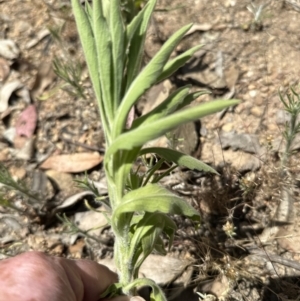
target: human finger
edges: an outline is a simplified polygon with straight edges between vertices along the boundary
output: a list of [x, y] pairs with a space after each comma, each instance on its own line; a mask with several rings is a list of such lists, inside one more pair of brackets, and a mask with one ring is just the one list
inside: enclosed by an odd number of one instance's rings
[[84, 296], [83, 301], [95, 301], [99, 300], [99, 296], [112, 284], [117, 282], [118, 280], [117, 274], [113, 272], [105, 266], [93, 261], [89, 260], [68, 260], [68, 264], [75, 266], [81, 278], [83, 284], [84, 290]]

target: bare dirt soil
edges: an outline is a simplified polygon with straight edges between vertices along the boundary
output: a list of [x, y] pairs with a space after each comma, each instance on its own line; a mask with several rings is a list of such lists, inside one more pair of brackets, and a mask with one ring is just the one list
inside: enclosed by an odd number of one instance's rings
[[[165, 286], [168, 296], [177, 300], [290, 300], [299, 300], [300, 251], [299, 172], [299, 139], [296, 137], [289, 160], [282, 166], [282, 158], [286, 145], [283, 133], [291, 117], [285, 111], [278, 94], [279, 89], [284, 94], [289, 87], [298, 84], [300, 71], [300, 18], [298, 1], [269, 0], [260, 1], [234, 0], [159, 0], [150, 26], [145, 49], [145, 64], [152, 57], [171, 34], [185, 24], [193, 22], [194, 26], [176, 49], [175, 55], [197, 44], [204, 44], [193, 58], [170, 79], [151, 89], [136, 107], [136, 115], [143, 114], [165, 98], [176, 87], [191, 84], [191, 90], [208, 89], [212, 94], [201, 96], [196, 102], [218, 99], [236, 98], [242, 100], [236, 107], [179, 128], [168, 137], [151, 143], [165, 146], [172, 142], [176, 148], [191, 154], [216, 168], [220, 175], [215, 176], [188, 170], [177, 170], [161, 183], [187, 199], [202, 214], [202, 224], [198, 229], [187, 220], [175, 216], [179, 227], [173, 247], [165, 258], [151, 257], [151, 264], [145, 265], [143, 274]], [[0, 5], [0, 133], [0, 160], [12, 178], [1, 168], [0, 182], [14, 186], [14, 181], [25, 183], [22, 195], [2, 185], [0, 204], [0, 259], [30, 250], [38, 250], [54, 255], [72, 258], [89, 258], [112, 265], [113, 236], [102, 214], [86, 208], [99, 208], [99, 204], [92, 195], [77, 187], [74, 180], [83, 179], [86, 169], [90, 180], [94, 182], [100, 195], [107, 196], [107, 188], [101, 165], [105, 146], [96, 104], [88, 76], [69, 0], [1, 0]], [[56, 66], [72, 75], [67, 84], [54, 71]]]

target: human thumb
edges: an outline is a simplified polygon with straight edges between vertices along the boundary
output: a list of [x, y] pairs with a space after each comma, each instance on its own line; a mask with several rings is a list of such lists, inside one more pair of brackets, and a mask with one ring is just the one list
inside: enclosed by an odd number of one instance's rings
[[141, 297], [137, 296], [135, 296], [130, 298], [127, 296], [120, 296], [110, 299], [105, 299], [102, 301], [144, 301], [146, 300]]

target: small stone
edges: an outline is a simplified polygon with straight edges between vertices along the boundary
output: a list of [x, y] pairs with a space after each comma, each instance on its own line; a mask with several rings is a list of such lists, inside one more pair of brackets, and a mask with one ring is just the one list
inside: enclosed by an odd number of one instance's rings
[[6, 148], [0, 151], [0, 162], [4, 162], [8, 160], [10, 156], [10, 153], [9, 148]]
[[51, 250], [49, 253], [54, 256], [61, 256], [63, 254], [64, 250], [64, 245], [60, 243], [61, 244], [58, 244], [52, 249]]
[[234, 128], [234, 123], [228, 123], [224, 125], [223, 124], [222, 130], [225, 132], [231, 132]]
[[252, 98], [256, 97], [257, 93], [257, 90], [251, 90], [250, 89], [249, 94]]
[[256, 106], [252, 108], [251, 108], [250, 112], [252, 112], [250, 113], [256, 117], [261, 117], [263, 113], [263, 111], [262, 107]]
[[19, 57], [20, 51], [18, 47], [14, 41], [9, 39], [1, 39], [0, 42], [0, 54], [3, 58], [11, 60], [15, 59]]

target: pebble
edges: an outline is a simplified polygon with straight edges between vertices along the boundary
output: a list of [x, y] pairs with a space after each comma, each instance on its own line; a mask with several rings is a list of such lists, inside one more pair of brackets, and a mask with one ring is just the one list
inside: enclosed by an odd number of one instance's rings
[[249, 95], [253, 98], [257, 96], [257, 90], [250, 90], [249, 93]]
[[259, 106], [255, 106], [251, 108], [250, 111], [253, 116], [257, 117], [261, 117], [263, 114], [263, 108]]

